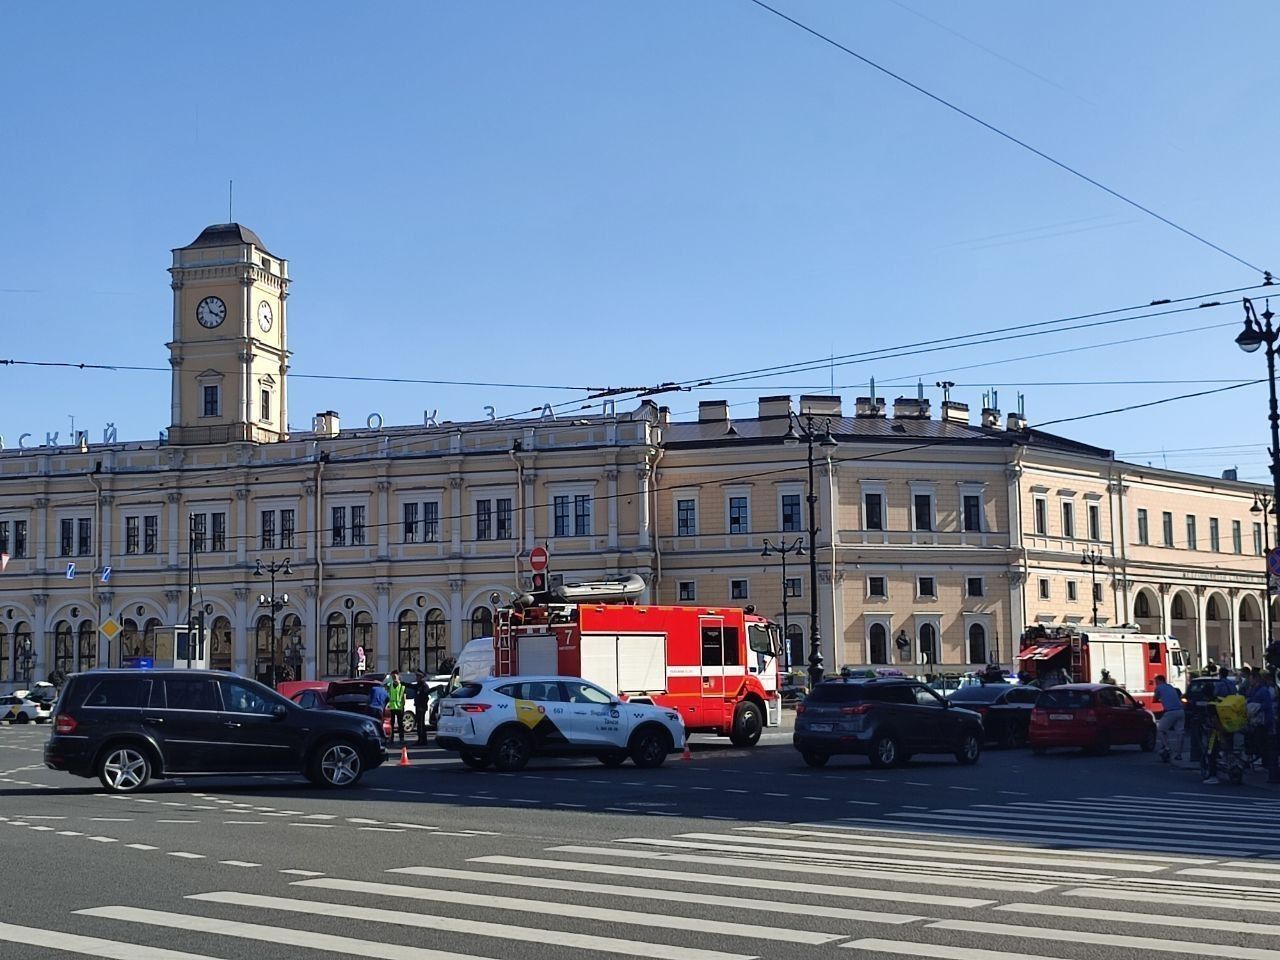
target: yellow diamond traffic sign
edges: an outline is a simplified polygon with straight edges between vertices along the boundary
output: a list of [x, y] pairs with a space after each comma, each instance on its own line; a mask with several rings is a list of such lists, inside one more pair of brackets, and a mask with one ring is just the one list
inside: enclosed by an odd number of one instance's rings
[[108, 640], [112, 640], [122, 629], [121, 625], [113, 618], [108, 618], [100, 627], [100, 631]]

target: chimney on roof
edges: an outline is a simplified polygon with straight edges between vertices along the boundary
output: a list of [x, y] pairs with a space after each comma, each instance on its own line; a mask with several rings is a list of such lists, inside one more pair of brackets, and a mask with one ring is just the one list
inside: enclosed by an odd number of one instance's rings
[[800, 414], [805, 415], [838, 417], [842, 416], [841, 397], [828, 395], [800, 395]]
[[1234, 467], [1223, 470], [1222, 475], [1222, 479], [1228, 481], [1238, 481], [1238, 468]]
[[716, 423], [727, 424], [729, 419], [729, 411], [727, 402], [723, 400], [711, 400], [699, 402], [698, 419], [700, 423]]
[[313, 432], [319, 435], [329, 437], [336, 437], [340, 432], [340, 418], [338, 413], [330, 410], [319, 413], [313, 417], [312, 426]]
[[893, 416], [895, 420], [930, 420], [930, 401], [926, 398], [917, 398], [899, 397], [895, 399], [893, 410]]
[[1012, 413], [1011, 411], [1006, 420], [1006, 431], [1019, 432], [1027, 429], [1027, 421], [1025, 417], [1022, 413]]
[[855, 417], [861, 419], [884, 418], [885, 402], [882, 397], [857, 397], [855, 403]]
[[668, 427], [670, 422], [670, 415], [671, 411], [669, 406], [659, 406], [658, 413], [657, 423], [659, 427], [664, 429]]
[[958, 401], [944, 400], [942, 404], [941, 417], [942, 422], [969, 425], [969, 408], [967, 404]]
[[999, 409], [987, 406], [983, 408], [981, 412], [981, 423], [984, 428], [999, 429], [1001, 420], [1001, 413]]
[[791, 400], [789, 395], [760, 397], [758, 401], [758, 418], [762, 420], [786, 418], [791, 415]]

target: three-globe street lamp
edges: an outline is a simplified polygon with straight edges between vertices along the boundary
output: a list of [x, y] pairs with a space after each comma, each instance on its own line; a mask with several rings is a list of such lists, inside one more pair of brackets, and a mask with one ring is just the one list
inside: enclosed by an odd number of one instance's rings
[[815, 419], [812, 413], [806, 413], [803, 430], [796, 430], [800, 420], [794, 413], [789, 416], [788, 429], [783, 439], [786, 445], [795, 446], [803, 439], [807, 444], [807, 488], [810, 598], [810, 652], [808, 660], [808, 669], [811, 689], [821, 681], [824, 673], [818, 610], [817, 567], [816, 539], [818, 530], [816, 515], [817, 499], [814, 475], [814, 448], [816, 439], [827, 458], [838, 445], [830, 433], [830, 420], [826, 419], [823, 424], [823, 435], [819, 438], [815, 432]]
[[1097, 567], [1104, 559], [1101, 551], [1086, 548], [1081, 558], [1081, 564], [1090, 566], [1091, 573], [1092, 626], [1098, 627], [1098, 600], [1099, 596], [1097, 588]]
[[257, 560], [254, 572], [255, 577], [269, 576], [270, 594], [259, 594], [258, 602], [259, 608], [270, 608], [270, 643], [271, 659], [268, 671], [270, 686], [274, 687], [276, 683], [277, 663], [277, 649], [276, 614], [286, 606], [289, 600], [287, 592], [277, 598], [275, 588], [277, 572], [282, 576], [290, 576], [292, 572], [289, 559], [278, 562], [273, 560], [264, 566], [261, 559]]
[[781, 555], [783, 636], [783, 664], [784, 672], [788, 672], [791, 666], [788, 631], [789, 627], [788, 594], [786, 567], [788, 554], [793, 554], [798, 557], [805, 557], [804, 541], [803, 537], [796, 536], [789, 545], [784, 536], [776, 546], [769, 538], [764, 538], [764, 547], [761, 553], [761, 557], [769, 557], [775, 554]]

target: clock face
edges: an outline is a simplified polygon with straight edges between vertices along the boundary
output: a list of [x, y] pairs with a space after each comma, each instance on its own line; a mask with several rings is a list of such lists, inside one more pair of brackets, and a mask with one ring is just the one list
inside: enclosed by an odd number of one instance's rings
[[273, 320], [273, 315], [271, 307], [267, 301], [264, 300], [260, 302], [257, 313], [258, 323], [262, 332], [268, 332], [271, 328]]
[[226, 317], [226, 305], [221, 299], [215, 296], [209, 296], [200, 301], [196, 309], [196, 316], [199, 323], [206, 328], [214, 328], [220, 325]]

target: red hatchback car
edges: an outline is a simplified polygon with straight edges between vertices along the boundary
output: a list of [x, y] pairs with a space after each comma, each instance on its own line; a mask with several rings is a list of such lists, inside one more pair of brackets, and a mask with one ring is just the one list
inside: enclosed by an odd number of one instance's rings
[[1030, 718], [1028, 741], [1034, 754], [1042, 754], [1051, 747], [1075, 747], [1101, 754], [1118, 745], [1136, 745], [1148, 753], [1155, 748], [1157, 736], [1154, 716], [1124, 690], [1109, 684], [1067, 684], [1049, 688], [1039, 694]]

